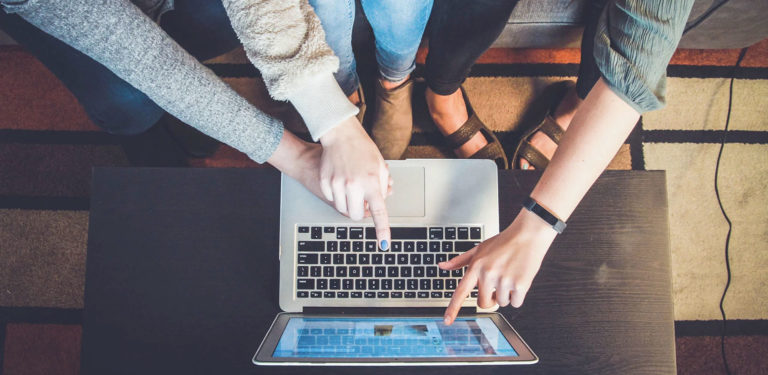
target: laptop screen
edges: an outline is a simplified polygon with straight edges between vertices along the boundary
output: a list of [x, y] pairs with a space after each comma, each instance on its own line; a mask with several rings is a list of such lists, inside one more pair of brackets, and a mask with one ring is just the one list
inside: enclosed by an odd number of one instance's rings
[[417, 358], [440, 357], [462, 358], [473, 357], [518, 357], [517, 353], [491, 319], [486, 317], [457, 318], [451, 326], [446, 326], [441, 319], [413, 318], [319, 318], [293, 317], [288, 321], [272, 357], [295, 358], [309, 357], [326, 358], [381, 358], [400, 357]]

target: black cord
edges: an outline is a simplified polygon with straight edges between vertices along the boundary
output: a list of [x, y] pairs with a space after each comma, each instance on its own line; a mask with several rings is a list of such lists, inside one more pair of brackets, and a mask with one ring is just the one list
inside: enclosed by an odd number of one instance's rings
[[733, 94], [733, 88], [736, 72], [746, 53], [748, 48], [743, 48], [740, 52], [732, 73], [730, 82], [728, 107], [726, 120], [715, 169], [714, 186], [717, 199], [721, 212], [728, 225], [728, 230], [725, 245], [725, 259], [727, 275], [727, 281], [722, 294], [719, 305], [723, 323], [721, 338], [721, 353], [726, 373], [730, 375], [731, 373], [728, 365], [725, 348], [725, 341], [727, 324], [726, 315], [724, 308], [724, 301], [731, 282], [731, 271], [729, 257], [729, 244], [732, 231], [732, 223], [725, 210], [721, 201], [718, 185], [718, 180], [720, 164], [723, 151], [727, 136], [731, 114]]

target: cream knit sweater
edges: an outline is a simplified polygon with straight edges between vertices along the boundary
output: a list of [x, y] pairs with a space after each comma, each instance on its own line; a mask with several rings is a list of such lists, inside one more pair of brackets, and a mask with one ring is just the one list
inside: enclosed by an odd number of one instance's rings
[[[282, 138], [283, 125], [251, 105], [177, 44], [145, 14], [129, 0], [0, 0], [7, 12], [18, 14], [37, 27], [89, 56], [144, 93], [169, 113], [209, 135], [245, 153], [256, 162], [265, 162], [272, 154]], [[274, 99], [291, 101], [302, 116], [315, 140], [341, 121], [356, 114], [358, 109], [347, 100], [332, 75], [338, 67], [338, 60], [327, 45], [320, 23], [306, 0], [223, 0], [234, 29], [244, 45], [249, 58], [260, 71]]]

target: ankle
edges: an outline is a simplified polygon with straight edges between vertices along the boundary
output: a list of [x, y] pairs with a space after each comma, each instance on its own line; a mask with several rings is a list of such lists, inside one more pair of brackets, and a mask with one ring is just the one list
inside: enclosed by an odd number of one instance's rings
[[383, 88], [389, 91], [396, 89], [400, 87], [406, 82], [407, 82], [410, 77], [410, 74], [403, 79], [398, 81], [391, 81], [386, 79], [382, 77], [379, 78], [380, 83]]
[[425, 96], [431, 118], [438, 128], [444, 134], [451, 134], [464, 124], [468, 119], [468, 112], [460, 89], [449, 95], [440, 95], [435, 93], [429, 88], [426, 89]]

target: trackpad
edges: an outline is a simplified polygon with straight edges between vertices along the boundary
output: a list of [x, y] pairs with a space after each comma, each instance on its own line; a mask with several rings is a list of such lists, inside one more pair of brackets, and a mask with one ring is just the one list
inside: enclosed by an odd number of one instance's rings
[[424, 199], [425, 189], [425, 172], [423, 167], [390, 167], [390, 173], [394, 181], [393, 188], [393, 194], [386, 199], [387, 204], [389, 217], [425, 217], [425, 211]]

